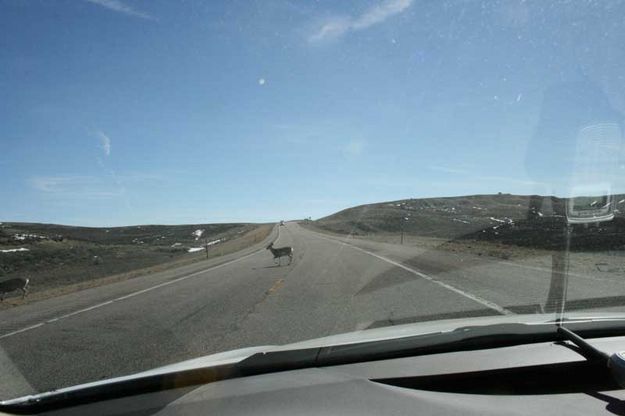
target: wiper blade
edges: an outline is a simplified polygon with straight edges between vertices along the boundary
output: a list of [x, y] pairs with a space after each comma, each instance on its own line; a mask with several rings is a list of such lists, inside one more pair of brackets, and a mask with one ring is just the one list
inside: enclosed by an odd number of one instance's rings
[[589, 360], [594, 360], [607, 363], [609, 362], [610, 356], [606, 353], [598, 349], [590, 344], [576, 333], [562, 326], [558, 326], [558, 331], [565, 339], [570, 341], [574, 344], [579, 348], [579, 353], [583, 356]]
[[625, 352], [618, 352], [610, 355], [600, 350], [593, 346], [580, 336], [574, 332], [562, 326], [558, 326], [558, 332], [566, 339], [570, 341], [579, 348], [579, 353], [590, 361], [595, 360], [605, 365], [609, 368], [613, 379], [618, 383], [621, 388], [625, 388]]
[[[511, 323], [457, 328], [453, 331], [432, 333], [399, 338], [342, 345], [257, 353], [240, 362], [113, 381], [107, 383], [68, 389], [0, 402], [0, 411], [17, 414], [31, 414], [98, 401], [159, 391], [200, 385], [235, 378], [308, 368], [320, 367], [431, 354], [492, 348], [562, 340], [563, 336], [552, 322], [535, 324]], [[570, 322], [569, 326], [575, 328], [577, 333], [592, 337], [625, 335], [625, 320], [591, 321]]]
[[[563, 339], [554, 320], [538, 323], [507, 323], [477, 326], [463, 327], [447, 332], [384, 340], [337, 346], [321, 347], [319, 353], [316, 366], [337, 365], [365, 361], [370, 361], [449, 352], [485, 349], [544, 342], [557, 341]], [[625, 318], [612, 318], [608, 320], [594, 319], [580, 319], [567, 321], [568, 326], [584, 336], [596, 338], [625, 334]]]

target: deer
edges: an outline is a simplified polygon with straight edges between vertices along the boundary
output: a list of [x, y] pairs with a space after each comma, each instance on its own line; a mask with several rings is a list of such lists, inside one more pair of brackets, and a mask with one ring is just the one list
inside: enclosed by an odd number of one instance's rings
[[22, 299], [24, 299], [28, 293], [29, 278], [13, 278], [0, 282], [0, 302], [3, 301], [6, 294], [13, 291], [18, 290], [22, 291]]
[[274, 257], [274, 263], [276, 258], [278, 259], [280, 266], [281, 264], [281, 258], [284, 257], [288, 256], [289, 258], [289, 264], [291, 264], [293, 256], [293, 248], [291, 247], [287, 247], [273, 248], [273, 242], [268, 245], [266, 249], [271, 251]]

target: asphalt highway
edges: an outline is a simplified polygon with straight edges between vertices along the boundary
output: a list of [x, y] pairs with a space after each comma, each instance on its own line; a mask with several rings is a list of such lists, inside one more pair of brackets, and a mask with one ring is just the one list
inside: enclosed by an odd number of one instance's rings
[[[279, 266], [262, 244], [231, 256], [99, 287], [9, 309], [0, 312], [0, 398], [9, 398], [115, 376], [124, 375], [208, 354], [250, 346], [283, 344], [338, 333], [407, 322], [475, 316], [529, 313], [537, 311], [546, 300], [552, 271], [537, 261], [521, 263], [488, 260], [474, 255], [452, 254], [427, 249], [333, 237], [308, 230], [293, 222], [275, 229], [270, 238], [276, 247], [291, 246], [295, 249], [292, 264], [285, 257]], [[572, 299], [610, 299], [605, 305], [590, 305], [608, 308], [625, 292], [620, 275], [593, 275], [573, 273], [570, 278], [568, 297]]]

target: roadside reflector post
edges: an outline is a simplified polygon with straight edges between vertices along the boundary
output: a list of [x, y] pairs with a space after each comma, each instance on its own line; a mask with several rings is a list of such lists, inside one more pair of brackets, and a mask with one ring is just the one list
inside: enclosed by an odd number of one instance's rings
[[[400, 244], [403, 245], [404, 243], [404, 230], [406, 222], [409, 220], [408, 216], [403, 216], [401, 221], [401, 225], [400, 230], [401, 228], [400, 240]], [[409, 213], [408, 215], [410, 215]]]

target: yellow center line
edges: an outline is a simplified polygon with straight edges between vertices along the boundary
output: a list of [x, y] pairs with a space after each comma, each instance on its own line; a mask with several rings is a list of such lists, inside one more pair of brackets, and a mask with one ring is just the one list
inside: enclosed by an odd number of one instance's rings
[[267, 292], [269, 294], [271, 294], [278, 290], [282, 285], [284, 283], [284, 279], [278, 279]]

